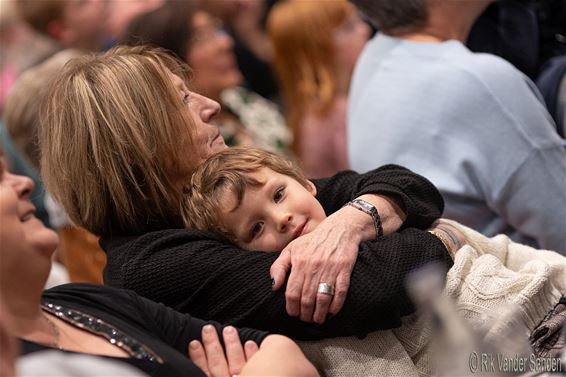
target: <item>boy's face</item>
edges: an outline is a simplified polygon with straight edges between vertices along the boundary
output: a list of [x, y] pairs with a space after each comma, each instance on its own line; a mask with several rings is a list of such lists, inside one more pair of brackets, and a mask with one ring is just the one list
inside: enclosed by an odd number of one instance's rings
[[320, 222], [326, 218], [324, 210], [316, 198], [316, 189], [312, 182], [308, 181], [308, 188], [302, 185], [292, 177], [275, 172], [267, 168], [263, 168], [250, 175], [263, 184], [259, 187], [247, 187], [244, 194], [241, 205], [237, 209], [232, 211], [236, 204], [236, 197], [231, 191], [224, 194], [221, 199], [224, 203], [221, 213], [223, 224], [236, 238], [236, 242], [242, 249], [260, 251], [282, 251], [286, 245], [299, 236], [309, 233], [317, 227]]

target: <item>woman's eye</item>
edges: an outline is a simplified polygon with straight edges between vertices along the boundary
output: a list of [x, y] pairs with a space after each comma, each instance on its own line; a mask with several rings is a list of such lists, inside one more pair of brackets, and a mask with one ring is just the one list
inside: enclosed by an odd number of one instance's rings
[[184, 94], [183, 98], [183, 102], [184, 104], [188, 104], [190, 99], [190, 95], [188, 94]]
[[282, 189], [277, 190], [274, 195], [274, 201], [277, 202], [281, 201], [284, 195], [284, 188], [280, 188]]
[[263, 223], [261, 222], [255, 223], [251, 230], [250, 233], [252, 239], [256, 238], [261, 232], [263, 228]]

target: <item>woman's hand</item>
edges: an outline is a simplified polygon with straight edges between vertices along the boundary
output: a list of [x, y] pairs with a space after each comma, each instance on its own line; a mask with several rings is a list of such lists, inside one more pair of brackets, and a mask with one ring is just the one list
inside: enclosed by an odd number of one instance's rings
[[[343, 305], [348, 291], [351, 273], [357, 257], [359, 245], [362, 241], [375, 239], [377, 235], [371, 216], [351, 206], [346, 206], [328, 217], [312, 232], [296, 239], [287, 245], [271, 268], [271, 275], [274, 280], [273, 290], [277, 290], [283, 285], [287, 272], [291, 269], [285, 295], [287, 313], [292, 316], [299, 316], [302, 321], [323, 323], [328, 312], [335, 314], [339, 312]], [[370, 202], [376, 207], [381, 218], [385, 234], [394, 233], [402, 224], [406, 215], [392, 199], [377, 195], [364, 195], [359, 198]], [[325, 283], [335, 287], [334, 296], [317, 292], [320, 283]]]
[[239, 374], [246, 363], [258, 350], [257, 344], [252, 341], [247, 341], [243, 347], [237, 331], [233, 326], [228, 326], [223, 329], [223, 335], [226, 352], [223, 349], [217, 334], [216, 328], [211, 325], [205, 325], [202, 330], [202, 342], [195, 340], [189, 343], [189, 356], [194, 363], [209, 377], [227, 377]]
[[428, 231], [438, 237], [444, 245], [453, 259], [454, 259], [456, 252], [463, 246], [467, 243], [464, 234], [455, 227], [449, 223], [445, 222], [441, 219], [434, 222]]

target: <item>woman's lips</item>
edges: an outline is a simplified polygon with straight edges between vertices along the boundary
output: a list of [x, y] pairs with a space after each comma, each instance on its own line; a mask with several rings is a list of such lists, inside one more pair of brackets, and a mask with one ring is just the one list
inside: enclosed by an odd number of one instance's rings
[[221, 141], [224, 142], [223, 138], [220, 132], [218, 132], [214, 137], [211, 142], [210, 144], [212, 145]]
[[29, 220], [35, 217], [35, 207], [33, 207], [26, 211], [23, 216], [20, 217], [20, 221], [24, 222]]

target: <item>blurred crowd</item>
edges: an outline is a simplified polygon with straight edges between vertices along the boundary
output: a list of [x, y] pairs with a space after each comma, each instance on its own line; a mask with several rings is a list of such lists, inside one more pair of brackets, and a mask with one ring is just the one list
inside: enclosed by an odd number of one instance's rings
[[[364, 172], [389, 163], [405, 166], [433, 181], [446, 201], [445, 215], [490, 236], [503, 233], [522, 243], [566, 254], [566, 141], [566, 2], [560, 0], [459, 1], [426, 9], [430, 18], [418, 16], [418, 10], [395, 9], [395, 0], [383, 1], [390, 9], [381, 10], [374, 0], [0, 0], [0, 137], [10, 170], [34, 179], [35, 190], [31, 197], [43, 222], [59, 233], [60, 241], [49, 286], [68, 281], [101, 283], [106, 257], [98, 243], [98, 237], [70, 222], [62, 208], [42, 187], [38, 133], [42, 125], [40, 109], [54, 78], [68, 61], [79, 56], [101, 52], [120, 44], [160, 46], [190, 66], [191, 89], [221, 104], [221, 109], [211, 122], [218, 127], [228, 146], [255, 145], [296, 161], [310, 178], [324, 178], [348, 169]], [[453, 18], [434, 23], [447, 15]]]

